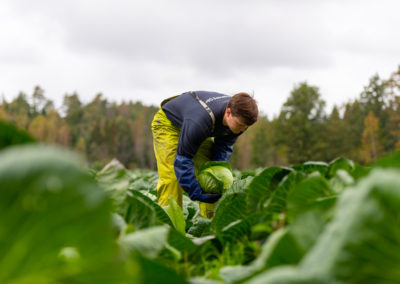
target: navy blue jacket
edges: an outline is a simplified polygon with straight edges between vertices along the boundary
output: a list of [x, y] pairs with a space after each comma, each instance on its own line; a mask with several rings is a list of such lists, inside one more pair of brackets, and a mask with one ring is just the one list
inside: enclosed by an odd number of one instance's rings
[[215, 117], [214, 131], [212, 131], [212, 120], [210, 115], [198, 101], [189, 93], [185, 93], [169, 101], [162, 106], [163, 111], [172, 124], [180, 128], [180, 132], [176, 158], [174, 164], [175, 173], [180, 184], [184, 190], [188, 192], [190, 197], [194, 200], [200, 200], [201, 189], [195, 177], [194, 170], [194, 164], [192, 159], [205, 139], [209, 137], [214, 137], [214, 142], [211, 159], [215, 161], [228, 161], [232, 153], [232, 148], [234, 143], [240, 134], [234, 134], [227, 126], [223, 126], [222, 122], [227, 104], [231, 97], [220, 93], [201, 91], [194, 92], [212, 111]]

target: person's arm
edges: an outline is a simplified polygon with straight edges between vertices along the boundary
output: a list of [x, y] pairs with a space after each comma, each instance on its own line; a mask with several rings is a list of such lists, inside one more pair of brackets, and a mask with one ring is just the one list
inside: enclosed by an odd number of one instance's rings
[[189, 119], [184, 121], [180, 133], [176, 156], [174, 160], [174, 166], [175, 174], [180, 185], [188, 194], [191, 199], [207, 203], [215, 203], [221, 196], [221, 194], [204, 194], [200, 185], [196, 179], [194, 169], [194, 163], [192, 159], [198, 150], [201, 144], [208, 136], [208, 128], [198, 124], [198, 123]]
[[221, 196], [221, 194], [209, 194], [203, 193], [200, 185], [196, 179], [194, 171], [194, 165], [193, 160], [189, 158], [181, 155], [176, 155], [174, 162], [174, 168], [177, 179], [182, 188], [187, 192], [191, 200], [204, 202], [207, 203], [213, 203], [217, 201]]

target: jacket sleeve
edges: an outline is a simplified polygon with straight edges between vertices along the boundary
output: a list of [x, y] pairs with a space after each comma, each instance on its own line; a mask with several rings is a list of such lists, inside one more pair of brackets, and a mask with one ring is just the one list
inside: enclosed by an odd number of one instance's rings
[[189, 196], [192, 200], [196, 201], [196, 200], [208, 203], [213, 203], [217, 201], [221, 196], [221, 194], [204, 194], [202, 190], [200, 185], [196, 179], [194, 171], [194, 165], [193, 160], [189, 158], [181, 155], [176, 155], [174, 162], [174, 166], [175, 174], [179, 183], [183, 189], [187, 192]]

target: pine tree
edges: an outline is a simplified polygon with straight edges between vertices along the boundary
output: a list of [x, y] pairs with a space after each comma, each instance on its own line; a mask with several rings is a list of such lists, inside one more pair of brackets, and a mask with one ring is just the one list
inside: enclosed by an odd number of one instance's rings
[[296, 86], [283, 106], [283, 107], [279, 116], [277, 126], [281, 131], [280, 135], [282, 143], [286, 145], [288, 149], [288, 161], [293, 164], [300, 163], [313, 159], [316, 153], [316, 150], [322, 146], [317, 144], [319, 137], [321, 137], [321, 127], [324, 123], [324, 115], [323, 117], [325, 103], [320, 97], [318, 88], [314, 86], [310, 86], [305, 82]]

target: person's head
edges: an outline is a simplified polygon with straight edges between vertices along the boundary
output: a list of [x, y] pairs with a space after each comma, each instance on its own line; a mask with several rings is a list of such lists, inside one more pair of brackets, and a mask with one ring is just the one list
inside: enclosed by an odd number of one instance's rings
[[232, 96], [227, 105], [224, 116], [224, 125], [228, 126], [233, 133], [237, 134], [246, 130], [250, 126], [256, 122], [258, 117], [258, 107], [256, 102], [252, 96], [247, 93], [242, 92]]

